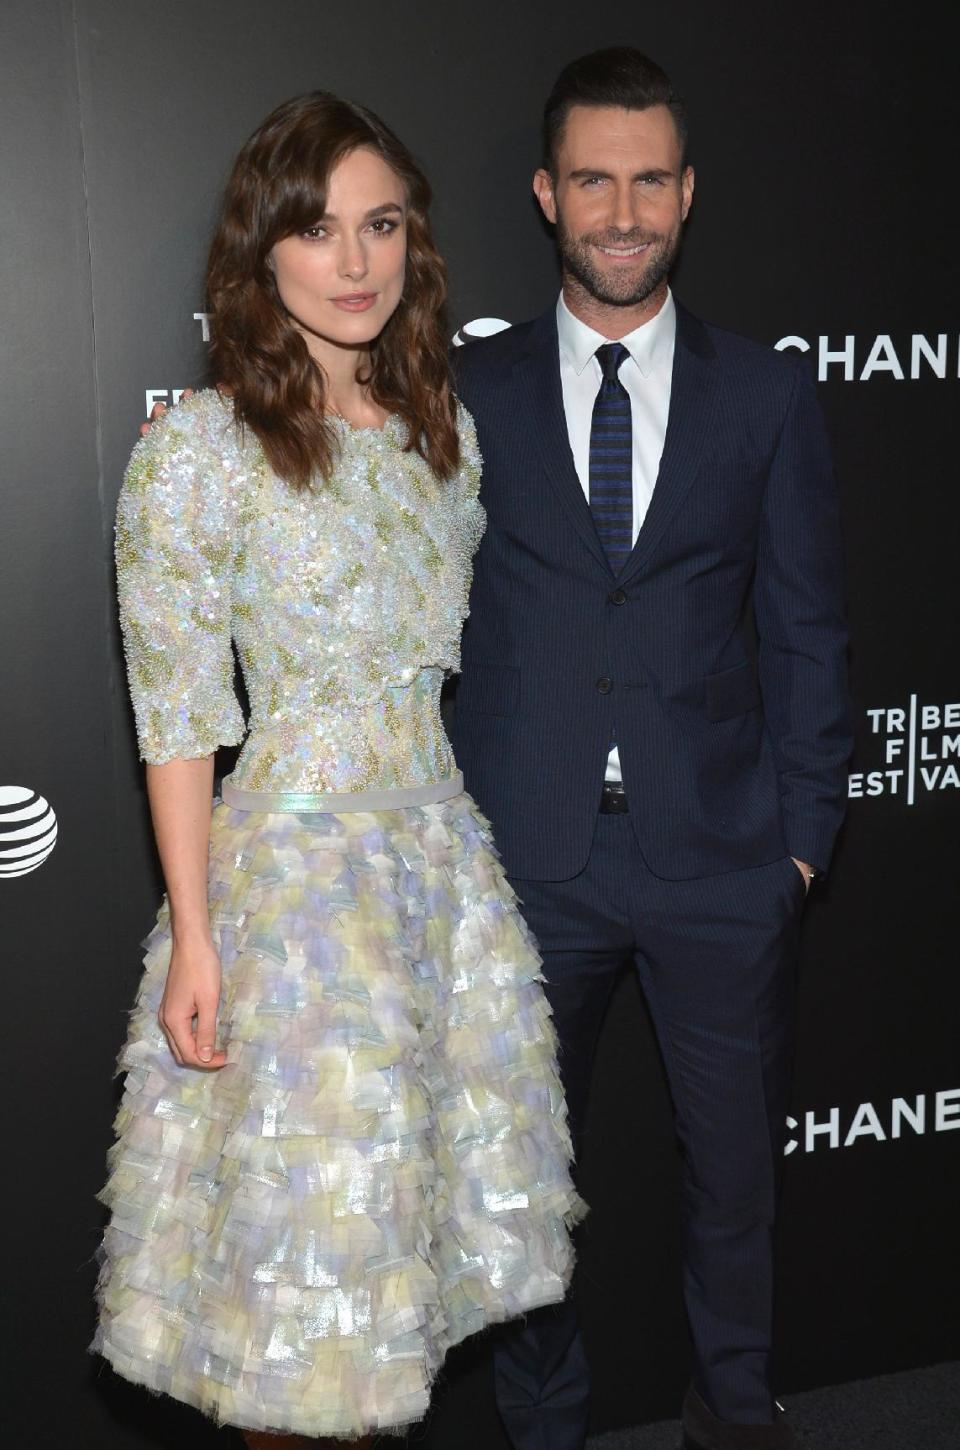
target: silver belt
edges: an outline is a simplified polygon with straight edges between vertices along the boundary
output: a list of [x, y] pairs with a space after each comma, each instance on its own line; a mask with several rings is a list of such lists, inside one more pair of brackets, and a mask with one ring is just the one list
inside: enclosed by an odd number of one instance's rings
[[416, 786], [337, 793], [246, 790], [233, 785], [231, 775], [221, 781], [221, 797], [225, 804], [240, 810], [273, 813], [342, 813], [384, 811], [435, 804], [451, 798], [463, 792], [463, 775], [459, 771], [450, 778], [437, 782]]

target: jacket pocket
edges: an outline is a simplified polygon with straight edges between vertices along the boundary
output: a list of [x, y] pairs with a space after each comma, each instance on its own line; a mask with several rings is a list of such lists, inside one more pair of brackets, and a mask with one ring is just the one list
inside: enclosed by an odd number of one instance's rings
[[457, 687], [456, 698], [456, 710], [468, 713], [498, 716], [508, 716], [516, 713], [519, 706], [520, 676], [518, 667], [504, 664], [471, 663], [464, 668]]
[[707, 716], [712, 721], [720, 721], [746, 713], [760, 704], [760, 691], [755, 669], [751, 662], [746, 662], [741, 665], [707, 676], [704, 681], [704, 690]]

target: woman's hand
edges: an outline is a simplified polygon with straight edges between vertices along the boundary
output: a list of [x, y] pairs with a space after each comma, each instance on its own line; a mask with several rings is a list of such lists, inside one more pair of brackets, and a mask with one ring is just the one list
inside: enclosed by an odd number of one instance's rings
[[226, 1061], [226, 1052], [215, 1048], [217, 1010], [219, 1003], [221, 979], [220, 961], [213, 941], [174, 945], [163, 997], [158, 1014], [160, 1024], [167, 1038], [172, 1054], [179, 1065], [207, 1069], [220, 1068]]
[[[161, 418], [167, 410], [168, 405], [158, 402], [153, 405], [148, 420], [142, 423], [139, 428], [139, 434], [143, 437], [147, 436], [153, 424]], [[180, 401], [186, 400], [193, 396], [193, 389], [188, 388], [183, 390]]]
[[146, 779], [156, 840], [167, 886], [173, 949], [158, 1017], [175, 1059], [182, 1067], [215, 1068], [225, 1065], [226, 1053], [214, 1051], [221, 982], [220, 960], [210, 932], [207, 885], [213, 776], [213, 754], [147, 765]]

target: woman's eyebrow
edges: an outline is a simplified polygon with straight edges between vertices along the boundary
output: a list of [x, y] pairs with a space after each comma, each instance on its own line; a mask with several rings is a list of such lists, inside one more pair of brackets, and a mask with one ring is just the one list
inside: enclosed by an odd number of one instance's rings
[[[402, 213], [403, 208], [399, 203], [393, 202], [386, 202], [368, 210], [364, 215], [364, 220], [372, 219], [390, 212]], [[336, 221], [340, 219], [334, 214], [329, 212], [325, 212], [321, 220]]]

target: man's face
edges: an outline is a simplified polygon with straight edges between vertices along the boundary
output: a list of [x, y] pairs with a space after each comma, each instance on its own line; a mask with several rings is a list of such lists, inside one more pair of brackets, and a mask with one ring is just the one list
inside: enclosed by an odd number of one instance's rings
[[539, 169], [534, 179], [534, 190], [547, 219], [555, 225], [564, 272], [600, 304], [631, 307], [643, 302], [666, 280], [679, 248], [682, 228], [693, 198], [693, 168], [681, 169], [681, 147], [671, 113], [664, 104], [640, 111], [615, 107], [575, 105], [569, 112], [560, 137], [553, 174]]

